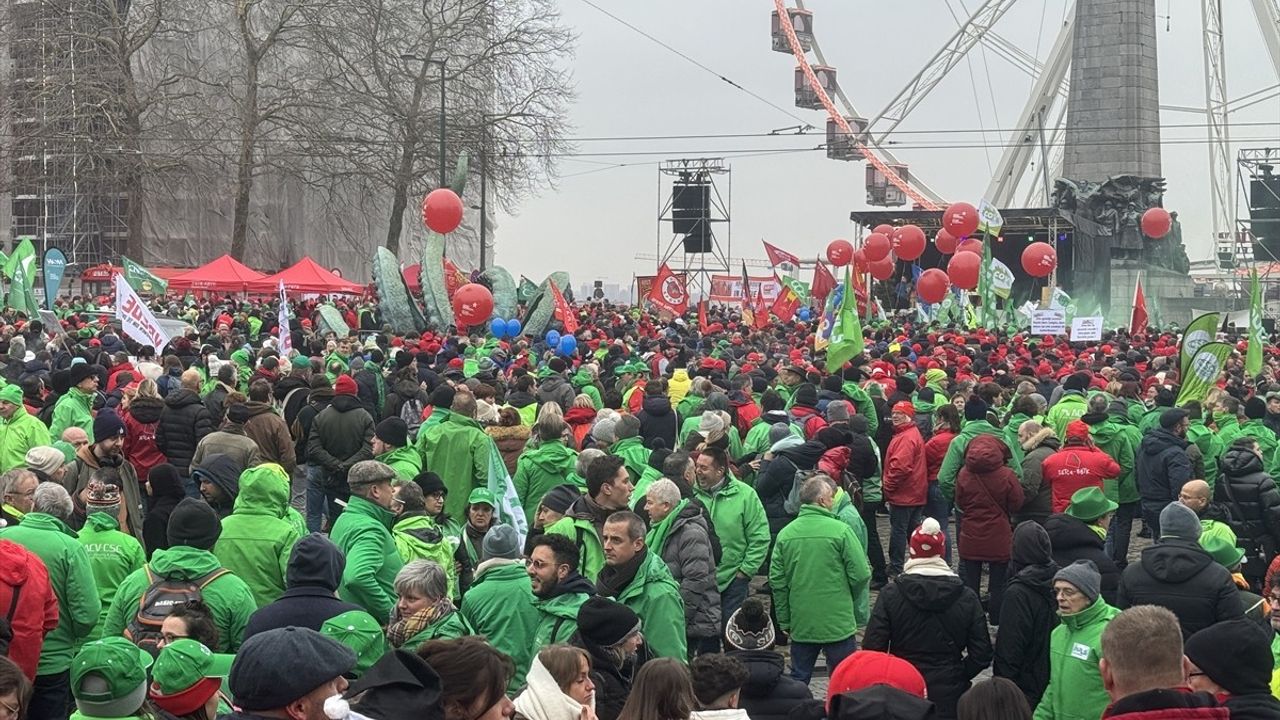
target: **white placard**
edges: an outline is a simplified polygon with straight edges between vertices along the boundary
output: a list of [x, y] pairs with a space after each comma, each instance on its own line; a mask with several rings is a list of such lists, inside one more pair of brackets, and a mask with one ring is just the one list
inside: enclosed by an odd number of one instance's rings
[[1031, 333], [1035, 335], [1063, 335], [1066, 331], [1066, 324], [1065, 311], [1058, 309], [1034, 309], [1031, 314]]
[[1073, 319], [1071, 327], [1071, 342], [1078, 342], [1101, 341], [1104, 320], [1102, 316], [1091, 316], [1089, 317], [1078, 317]]

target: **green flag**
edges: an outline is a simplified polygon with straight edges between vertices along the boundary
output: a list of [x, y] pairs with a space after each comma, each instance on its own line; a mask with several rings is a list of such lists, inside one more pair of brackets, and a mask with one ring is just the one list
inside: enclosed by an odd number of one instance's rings
[[833, 326], [827, 351], [827, 369], [834, 373], [849, 360], [862, 354], [864, 350], [864, 339], [861, 325], [856, 309], [856, 301], [853, 297], [851, 272], [846, 265], [845, 290]]
[[125, 281], [136, 291], [157, 295], [164, 294], [167, 290], [168, 282], [153, 274], [141, 265], [122, 255], [122, 261]]
[[34, 295], [32, 288], [33, 281], [29, 280], [28, 263], [19, 262], [14, 265], [14, 275], [10, 283], [7, 305], [15, 311], [25, 314], [29, 319], [37, 316], [39, 307]]
[[1249, 330], [1249, 335], [1245, 366], [1246, 374], [1250, 377], [1256, 377], [1261, 371], [1263, 363], [1263, 348], [1265, 341], [1265, 333], [1262, 323], [1262, 298], [1256, 266], [1251, 272]]
[[997, 321], [996, 310], [996, 285], [993, 268], [993, 259], [991, 253], [990, 242], [983, 242], [983, 257], [979, 280], [979, 292], [982, 304], [981, 313], [981, 323], [984, 328], [994, 329]]
[[1231, 345], [1219, 341], [1202, 344], [1188, 366], [1189, 372], [1184, 375], [1182, 387], [1176, 402], [1179, 406], [1192, 401], [1203, 401], [1217, 382], [1233, 349]]
[[1220, 317], [1217, 312], [1202, 314], [1185, 327], [1180, 354], [1180, 377], [1186, 377], [1193, 358], [1202, 346], [1215, 340], [1217, 331], [1220, 324]]
[[2, 271], [5, 277], [14, 281], [17, 277], [20, 268], [28, 288], [34, 287], [35, 275], [34, 267], [36, 260], [36, 253], [32, 238], [28, 236], [19, 237], [19, 243], [5, 261]]

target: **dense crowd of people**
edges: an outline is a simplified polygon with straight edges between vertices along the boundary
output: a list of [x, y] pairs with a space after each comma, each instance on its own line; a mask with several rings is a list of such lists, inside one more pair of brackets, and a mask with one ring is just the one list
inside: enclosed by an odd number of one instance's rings
[[[1241, 351], [1204, 398], [1181, 402], [1178, 333], [1107, 332], [1098, 343], [949, 327], [868, 327], [865, 353], [838, 368], [813, 349], [814, 323], [779, 322], [757, 331], [726, 307], [698, 321], [601, 303], [578, 306], [568, 355], [535, 336], [389, 332], [375, 304], [337, 304], [353, 334], [334, 334], [313, 301], [292, 303], [288, 329], [271, 303], [155, 301], [192, 328], [160, 351], [122, 336], [80, 297], [57, 303], [61, 329], [5, 315], [0, 321], [0, 590], [0, 715], [10, 720], [121, 718], [552, 720], [1013, 719], [1280, 718], [1280, 376], [1274, 347], [1260, 375], [1246, 375]], [[809, 690], [821, 657], [828, 676], [826, 695]]]

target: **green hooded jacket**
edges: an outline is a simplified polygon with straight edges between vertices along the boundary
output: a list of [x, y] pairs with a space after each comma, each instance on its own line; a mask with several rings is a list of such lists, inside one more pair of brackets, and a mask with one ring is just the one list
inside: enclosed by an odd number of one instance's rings
[[25, 454], [29, 449], [39, 446], [47, 446], [51, 444], [49, 429], [40, 419], [28, 413], [23, 405], [19, 404], [10, 418], [0, 429], [0, 473], [16, 468], [25, 468]]
[[80, 427], [87, 433], [90, 443], [94, 443], [93, 428], [92, 402], [93, 397], [74, 387], [58, 399], [55, 405], [49, 429], [50, 438], [61, 438], [64, 431], [71, 427]]
[[806, 504], [801, 506], [798, 516], [778, 533], [769, 568], [769, 581], [773, 590], [773, 601], [780, 628], [789, 633], [793, 641], [822, 644], [844, 641], [854, 636], [859, 626], [865, 626], [869, 618], [867, 607], [871, 572], [866, 555], [849, 526], [829, 510], [818, 505]]
[[974, 437], [983, 434], [993, 435], [1005, 442], [1012, 454], [1006, 465], [1021, 479], [1021, 464], [1024, 453], [1019, 442], [1009, 443], [1003, 433], [985, 420], [972, 420], [966, 422], [957, 436], [951, 441], [938, 474], [939, 486], [948, 502], [953, 500], [956, 479], [960, 470], [963, 466], [964, 454], [968, 445]]
[[442, 422], [429, 426], [425, 424], [420, 428], [417, 444], [423, 460], [423, 466], [438, 474], [444, 481], [448, 490], [445, 512], [458, 523], [466, 522], [465, 511], [468, 497], [473, 489], [487, 487], [489, 468], [489, 454], [494, 443], [476, 420], [452, 413]]
[[[155, 551], [148, 566], [131, 574], [122, 582], [112, 603], [102, 631], [104, 637], [121, 635], [136, 616], [143, 596], [150, 586], [147, 573], [147, 567], [158, 577], [180, 580], [195, 580], [219, 569], [223, 566], [212, 552], [189, 546], [176, 546]], [[229, 573], [215, 579], [202, 590], [203, 601], [210, 607], [219, 637], [218, 647], [211, 649], [221, 653], [234, 653], [239, 649], [248, 620], [257, 607], [252, 591], [241, 578]]]
[[1205, 473], [1205, 481], [1209, 484], [1212, 495], [1219, 472], [1218, 461], [1225, 450], [1220, 434], [1208, 427], [1203, 419], [1191, 420], [1187, 432], [1187, 440], [1195, 444], [1202, 454]]
[[758, 495], [753, 488], [731, 477], [727, 478], [713, 495], [695, 483], [694, 495], [707, 510], [722, 548], [722, 556], [716, 571], [718, 589], [723, 592], [738, 572], [750, 578], [761, 569], [770, 545], [771, 538], [766, 514]]
[[232, 514], [222, 520], [222, 531], [212, 551], [222, 565], [233, 572], [249, 586], [258, 608], [276, 601], [285, 592], [288, 561], [300, 533], [288, 518], [290, 494], [289, 480], [280, 466], [272, 463], [261, 465], [245, 470], [240, 476], [239, 493], [235, 501]]
[[1064, 392], [1058, 401], [1048, 411], [1046, 415], [1046, 422], [1049, 427], [1053, 428], [1057, 437], [1061, 439], [1066, 437], [1066, 427], [1071, 421], [1076, 420], [1088, 412], [1087, 401], [1084, 393], [1072, 390]]
[[528, 520], [534, 518], [541, 500], [553, 487], [569, 482], [568, 478], [575, 469], [578, 453], [568, 447], [560, 440], [546, 442], [526, 450], [519, 457], [513, 479], [514, 487], [524, 509], [525, 516]]
[[[706, 399], [704, 396], [688, 394], [676, 405], [676, 411], [679, 418], [681, 418], [681, 433], [687, 435], [684, 431], [684, 426], [692, 419], [701, 416], [701, 409]], [[693, 428], [696, 429], [696, 423]]]
[[644, 447], [642, 438], [638, 436], [619, 440], [610, 447], [609, 452], [623, 458], [625, 466], [631, 478], [633, 485], [638, 484], [644, 473], [644, 469], [648, 466], [648, 461], [652, 451]]
[[1060, 624], [1051, 632], [1049, 653], [1050, 671], [1050, 683], [1034, 713], [1034, 720], [1097, 720], [1111, 702], [1103, 686], [1098, 663], [1102, 656], [1101, 637], [1106, 626], [1120, 611], [1099, 598], [1090, 606], [1077, 614], [1060, 616]]
[[1251, 437], [1256, 440], [1260, 448], [1265, 470], [1273, 478], [1280, 477], [1280, 452], [1275, 432], [1266, 426], [1262, 419], [1250, 419], [1241, 426], [1239, 437]]
[[[855, 407], [857, 414], [866, 418], [868, 425], [868, 436], [874, 437], [879, 427], [879, 420], [875, 409], [874, 402], [866, 390], [853, 381], [844, 381], [841, 387], [842, 394], [852, 402]], [[943, 398], [946, 395], [939, 393]]]
[[422, 472], [422, 458], [418, 451], [411, 447], [400, 447], [382, 454], [374, 459], [388, 465], [396, 472], [399, 478], [408, 482], [412, 482], [416, 476]]
[[530, 579], [521, 560], [494, 558], [483, 562], [476, 569], [474, 581], [462, 601], [460, 612], [476, 633], [489, 638], [494, 647], [512, 657], [516, 670], [508, 686], [509, 693], [513, 694], [525, 685], [525, 679], [536, 649], [534, 640], [539, 624], [540, 615], [534, 604]]
[[19, 525], [0, 530], [0, 538], [13, 541], [40, 557], [47, 568], [50, 582], [59, 603], [59, 623], [44, 639], [37, 671], [39, 675], [59, 673], [69, 669], [75, 652], [93, 630], [99, 619], [101, 604], [91, 563], [86, 552], [77, 539], [77, 534], [60, 520], [48, 514], [32, 512], [26, 514]]
[[404, 643], [403, 648], [415, 650], [422, 644], [433, 639], [455, 639], [475, 634], [460, 612], [456, 610], [434, 622]]
[[1163, 406], [1157, 406], [1145, 411], [1141, 418], [1137, 424], [1144, 436], [1150, 431], [1158, 428], [1160, 417], [1163, 413], [1171, 408]]
[[1141, 440], [1141, 432], [1129, 422], [1127, 417], [1109, 415], [1105, 421], [1090, 427], [1090, 433], [1097, 447], [1117, 462], [1122, 470], [1116, 478], [1105, 478], [1103, 484], [1104, 493], [1108, 499], [1123, 504], [1137, 502], [1140, 498], [1136, 485], [1135, 468], [1136, 453]]
[[1242, 435], [1242, 427], [1237, 416], [1230, 413], [1214, 413], [1214, 421], [1218, 431], [1217, 435], [1221, 441], [1224, 450]]
[[94, 512], [87, 515], [85, 527], [80, 530], [78, 540], [88, 555], [102, 607], [100, 612], [98, 624], [86, 638], [86, 642], [99, 639], [112, 602], [120, 585], [126, 577], [143, 566], [146, 561], [144, 550], [136, 538], [120, 531], [118, 519], [107, 512]]
[[548, 599], [535, 598], [532, 605], [538, 613], [538, 622], [531, 648], [537, 649], [556, 643], [566, 643], [577, 632], [577, 617], [579, 609], [594, 593], [594, 589], [589, 582], [583, 581], [577, 584], [583, 590], [566, 592]]
[[454, 553], [457, 547], [456, 538], [451, 538], [445, 530], [426, 514], [415, 514], [398, 518], [392, 528], [392, 535], [398, 554], [405, 565], [416, 559], [426, 559], [434, 561], [444, 569], [448, 580], [447, 588], [450, 598], [459, 597], [457, 570], [454, 560]]
[[339, 516], [332, 527], [330, 539], [343, 553], [347, 561], [338, 592], [342, 599], [361, 606], [382, 624], [389, 619], [397, 598], [394, 589], [394, 579], [404, 565], [391, 534], [393, 517], [390, 511], [362, 497], [352, 496], [347, 507]]
[[573, 541], [580, 551], [579, 571], [587, 580], [594, 582], [605, 561], [602, 545], [598, 534], [590, 519], [566, 515], [545, 529], [545, 533], [563, 535]]
[[1018, 435], [1020, 426], [1025, 422], [1034, 418], [1023, 413], [1013, 413], [1006, 420], [1003, 429], [1004, 440], [1006, 444], [1016, 443], [1021, 444]]
[[[592, 375], [589, 371], [580, 368], [569, 380], [579, 394], [584, 394], [591, 398], [593, 403], [594, 408], [598, 411], [603, 408], [603, 404], [601, 394], [599, 390], [596, 386]], [[521, 685], [523, 685], [523, 677], [520, 678]]]
[[687, 659], [685, 608], [679, 587], [659, 554], [648, 550], [631, 582], [619, 593], [616, 600], [630, 609], [641, 618], [643, 636], [654, 656], [674, 658], [683, 662]]

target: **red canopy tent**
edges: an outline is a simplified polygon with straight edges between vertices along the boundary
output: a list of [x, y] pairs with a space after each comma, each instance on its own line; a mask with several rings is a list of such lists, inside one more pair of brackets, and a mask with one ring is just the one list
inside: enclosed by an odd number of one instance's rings
[[277, 273], [249, 283], [248, 288], [250, 292], [259, 292], [264, 293], [277, 291], [282, 281], [287, 291], [306, 293], [334, 293], [359, 295], [365, 291], [365, 287], [357, 283], [345, 280], [317, 263], [308, 257], [304, 257], [296, 263]]
[[228, 255], [224, 255], [196, 269], [169, 278], [169, 287], [171, 291], [199, 290], [225, 292], [247, 292], [249, 283], [263, 279], [265, 275], [246, 266]]

